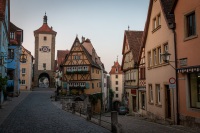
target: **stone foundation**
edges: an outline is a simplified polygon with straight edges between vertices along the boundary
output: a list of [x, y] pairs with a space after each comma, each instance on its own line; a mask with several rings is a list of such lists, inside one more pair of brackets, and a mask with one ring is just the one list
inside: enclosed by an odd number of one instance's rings
[[150, 118], [150, 122], [151, 121], [165, 125], [170, 125], [174, 124], [173, 120], [169, 119], [166, 119], [160, 116], [158, 116], [152, 113], [147, 111], [147, 115], [146, 116], [149, 120]]
[[198, 128], [200, 131], [200, 118], [197, 118], [189, 116], [180, 115], [179, 117], [180, 121], [180, 125], [181, 125], [193, 128]]

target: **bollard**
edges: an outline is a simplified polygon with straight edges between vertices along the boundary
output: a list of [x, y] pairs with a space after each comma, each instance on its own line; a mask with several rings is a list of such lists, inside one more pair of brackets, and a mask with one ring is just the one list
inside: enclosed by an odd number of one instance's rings
[[75, 114], [75, 103], [72, 103], [72, 114]]
[[92, 111], [91, 106], [87, 106], [87, 120], [91, 120]]
[[116, 133], [117, 131], [116, 125], [118, 124], [118, 115], [117, 111], [112, 111], [111, 114], [111, 129], [113, 133]]

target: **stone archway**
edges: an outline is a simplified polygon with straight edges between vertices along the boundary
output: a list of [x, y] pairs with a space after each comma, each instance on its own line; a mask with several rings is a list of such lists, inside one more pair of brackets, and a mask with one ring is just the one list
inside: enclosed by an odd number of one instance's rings
[[49, 74], [45, 73], [41, 73], [38, 78], [38, 86], [41, 88], [48, 88], [50, 84], [50, 78]]

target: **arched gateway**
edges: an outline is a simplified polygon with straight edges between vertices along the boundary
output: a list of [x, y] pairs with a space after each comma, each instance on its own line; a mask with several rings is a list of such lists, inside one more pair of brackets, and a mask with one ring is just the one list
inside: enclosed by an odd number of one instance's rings
[[38, 81], [40, 89], [41, 88], [48, 88], [49, 86], [50, 78], [48, 74], [46, 73], [41, 73], [39, 76]]
[[46, 88], [50, 87], [54, 87], [53, 78], [54, 72], [55, 52], [55, 39], [57, 32], [54, 31], [52, 27], [50, 28], [47, 23], [47, 17], [45, 12], [45, 15], [43, 19], [43, 25], [38, 29], [34, 31], [35, 41], [35, 55], [34, 74], [34, 86], [37, 87], [42, 87]]

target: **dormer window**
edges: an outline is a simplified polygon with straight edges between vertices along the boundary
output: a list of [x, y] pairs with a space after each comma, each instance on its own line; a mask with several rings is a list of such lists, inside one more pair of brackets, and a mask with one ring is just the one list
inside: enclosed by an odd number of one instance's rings
[[151, 32], [154, 32], [161, 28], [161, 14], [160, 13], [154, 17], [152, 23], [153, 27], [153, 31]]
[[15, 39], [15, 35], [14, 32], [10, 32], [10, 39]]
[[115, 72], [118, 73], [118, 68], [117, 69], [116, 67]]

